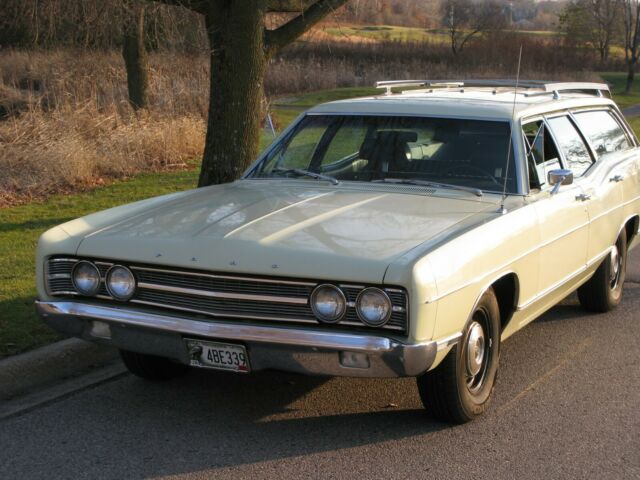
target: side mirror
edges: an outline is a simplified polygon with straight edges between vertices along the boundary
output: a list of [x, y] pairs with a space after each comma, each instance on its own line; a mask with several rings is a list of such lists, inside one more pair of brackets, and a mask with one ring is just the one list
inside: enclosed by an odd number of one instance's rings
[[548, 183], [554, 187], [551, 192], [552, 195], [558, 192], [561, 185], [568, 185], [572, 184], [574, 179], [572, 170], [562, 169], [555, 169], [548, 172]]

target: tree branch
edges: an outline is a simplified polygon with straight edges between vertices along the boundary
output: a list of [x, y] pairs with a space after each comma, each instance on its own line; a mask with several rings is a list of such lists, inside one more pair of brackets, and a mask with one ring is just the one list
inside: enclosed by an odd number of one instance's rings
[[267, 0], [267, 11], [272, 12], [284, 12], [282, 13], [291, 12], [295, 12], [297, 13], [302, 12], [309, 8], [316, 0]]
[[278, 28], [274, 30], [267, 30], [265, 33], [265, 44], [268, 52], [272, 53], [282, 48], [291, 43], [316, 24], [332, 11], [346, 3], [349, 0], [318, 0], [305, 9], [302, 13]]
[[148, 0], [158, 3], [162, 3], [167, 5], [183, 7], [201, 14], [206, 14], [207, 9], [210, 2], [206, 0]]

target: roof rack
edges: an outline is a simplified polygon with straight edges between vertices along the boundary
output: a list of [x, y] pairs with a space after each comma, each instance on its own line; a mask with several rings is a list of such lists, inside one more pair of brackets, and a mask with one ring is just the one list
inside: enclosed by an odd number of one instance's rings
[[392, 95], [392, 88], [409, 87], [450, 88], [481, 87], [510, 88], [534, 89], [539, 91], [525, 93], [526, 96], [549, 95], [553, 95], [556, 99], [560, 98], [560, 92], [566, 92], [581, 93], [595, 95], [599, 97], [606, 96], [610, 99], [611, 95], [609, 85], [604, 83], [586, 82], [552, 82], [533, 80], [516, 82], [515, 80], [497, 79], [499, 80], [482, 80], [406, 80], [380, 81], [376, 82], [375, 88], [386, 88], [385, 95]]

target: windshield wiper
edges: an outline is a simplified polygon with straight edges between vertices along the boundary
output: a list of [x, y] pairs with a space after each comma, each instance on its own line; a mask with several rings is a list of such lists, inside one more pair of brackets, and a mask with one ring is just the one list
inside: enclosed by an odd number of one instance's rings
[[472, 193], [479, 197], [483, 197], [483, 191], [477, 188], [460, 186], [456, 185], [416, 179], [407, 179], [385, 178], [383, 179], [373, 180], [372, 183], [379, 183], [402, 184], [422, 186], [450, 189], [455, 189]]
[[277, 167], [271, 171], [276, 172], [287, 174], [293, 173], [301, 176], [308, 176], [320, 180], [330, 181], [333, 185], [338, 185], [340, 182], [336, 178], [326, 175], [310, 171], [304, 169], [294, 168], [283, 168]]

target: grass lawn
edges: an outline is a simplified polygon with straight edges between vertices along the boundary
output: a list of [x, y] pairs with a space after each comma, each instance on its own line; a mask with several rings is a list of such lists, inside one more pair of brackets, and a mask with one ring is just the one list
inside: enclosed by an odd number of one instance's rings
[[58, 338], [57, 334], [43, 324], [36, 314], [33, 305], [35, 294], [34, 278], [35, 262], [35, 249], [39, 235], [49, 228], [74, 218], [121, 204], [171, 192], [193, 188], [197, 180], [196, 170], [140, 175], [131, 180], [118, 182], [86, 193], [54, 197], [43, 203], [34, 203], [0, 210], [0, 358], [12, 354], [50, 342]]
[[637, 76], [633, 90], [630, 94], [625, 94], [624, 91], [626, 84], [626, 80], [627, 74], [622, 72], [603, 72], [599, 74], [605, 81], [611, 85], [611, 90], [615, 101], [621, 108], [625, 108], [634, 105], [640, 104], [640, 85], [637, 84], [640, 82], [640, 76]]
[[[119, 181], [86, 193], [53, 197], [45, 202], [29, 204], [0, 210], [0, 358], [36, 347], [57, 340], [59, 336], [43, 324], [36, 315], [33, 305], [35, 295], [34, 278], [36, 245], [39, 235], [47, 229], [68, 220], [124, 203], [194, 187], [197, 180], [197, 172], [193, 170], [139, 175], [126, 181]], [[326, 101], [369, 95], [377, 91], [372, 88], [344, 88], [305, 94], [273, 106], [273, 112], [280, 129], [284, 128], [307, 107]], [[640, 103], [640, 95], [635, 94], [629, 96], [619, 95], [624, 81], [624, 74], [606, 74], [602, 75], [605, 80], [614, 84], [614, 94], [617, 101], [624, 106]], [[629, 120], [636, 131], [640, 133], [640, 117]], [[272, 140], [271, 135], [264, 134], [261, 143], [263, 148]]]

